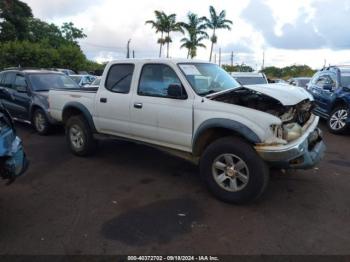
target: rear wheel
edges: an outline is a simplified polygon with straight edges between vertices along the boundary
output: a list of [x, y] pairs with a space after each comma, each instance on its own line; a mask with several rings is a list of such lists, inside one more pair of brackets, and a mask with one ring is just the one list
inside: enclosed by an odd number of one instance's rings
[[32, 123], [34, 127], [38, 134], [42, 135], [46, 135], [49, 134], [51, 126], [45, 113], [42, 109], [36, 109], [33, 114], [33, 116]]
[[93, 139], [93, 134], [90, 127], [86, 121], [83, 116], [72, 116], [67, 120], [66, 127], [66, 139], [69, 147], [72, 153], [79, 156], [86, 156], [92, 154], [95, 150], [96, 146], [96, 142], [94, 138]]
[[349, 114], [349, 110], [344, 104], [343, 106], [339, 106], [334, 109], [330, 115], [327, 122], [328, 128], [331, 133], [338, 134], [344, 133], [348, 128], [347, 119], [348, 121]]
[[254, 201], [263, 193], [268, 183], [269, 177], [269, 172], [265, 163], [258, 155], [251, 145], [241, 139], [234, 137], [226, 137], [213, 142], [205, 151], [200, 161], [200, 167], [201, 173], [210, 191], [218, 198], [228, 202], [240, 204]]

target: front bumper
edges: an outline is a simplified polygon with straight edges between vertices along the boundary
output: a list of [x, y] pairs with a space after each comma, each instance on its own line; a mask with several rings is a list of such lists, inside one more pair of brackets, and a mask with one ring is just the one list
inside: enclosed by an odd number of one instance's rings
[[321, 129], [317, 128], [319, 117], [315, 116], [312, 122], [302, 136], [294, 141], [286, 145], [278, 145], [274, 146], [270, 145], [257, 145], [255, 148], [258, 153], [270, 166], [279, 168], [292, 169], [307, 169], [313, 167], [323, 158], [326, 147], [323, 141]]

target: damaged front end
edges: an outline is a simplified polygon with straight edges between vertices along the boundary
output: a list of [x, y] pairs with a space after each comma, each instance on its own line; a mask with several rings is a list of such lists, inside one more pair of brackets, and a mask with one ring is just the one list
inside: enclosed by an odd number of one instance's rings
[[270, 131], [271, 135], [261, 143], [255, 145], [255, 148], [262, 158], [272, 166], [283, 168], [309, 168], [315, 165], [322, 157], [325, 150], [325, 146], [323, 142], [321, 130], [317, 128], [319, 118], [311, 113], [314, 107], [312, 99], [304, 97], [299, 94], [300, 98], [296, 104], [292, 105], [286, 105], [287, 100], [285, 95], [282, 100], [246, 87], [242, 87], [232, 91], [210, 97], [213, 100], [237, 105], [253, 109], [274, 115], [281, 120], [281, 124], [277, 125], [275, 124], [270, 126]]
[[8, 181], [8, 183], [12, 183], [14, 180], [25, 172], [28, 166], [28, 162], [26, 158], [25, 154], [23, 150], [22, 142], [19, 137], [16, 136], [16, 133], [12, 122], [10, 116], [0, 104], [0, 177]]

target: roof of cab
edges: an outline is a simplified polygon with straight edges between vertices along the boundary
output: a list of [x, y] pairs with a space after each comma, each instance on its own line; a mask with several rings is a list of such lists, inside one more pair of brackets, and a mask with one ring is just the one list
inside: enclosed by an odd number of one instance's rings
[[209, 63], [211, 62], [200, 60], [184, 59], [164, 58], [131, 58], [127, 59], [120, 59], [111, 61], [110, 64], [121, 63], [136, 63], [134, 64], [141, 63], [141, 64], [148, 63], [170, 63], [174, 64], [183, 63]]

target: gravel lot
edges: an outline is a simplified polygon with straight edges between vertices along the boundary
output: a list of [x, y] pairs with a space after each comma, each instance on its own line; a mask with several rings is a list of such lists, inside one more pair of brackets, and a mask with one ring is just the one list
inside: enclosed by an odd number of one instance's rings
[[40, 137], [26, 125], [17, 125], [19, 134], [24, 141], [25, 148], [31, 164], [27, 174], [10, 186], [0, 185], [0, 254], [276, 254], [349, 254], [350, 246], [350, 136], [333, 136], [326, 131], [325, 124], [321, 123], [328, 149], [325, 159], [314, 169], [305, 171], [273, 172], [270, 184], [263, 198], [257, 203], [247, 206], [236, 206], [220, 202], [209, 194], [199, 178], [197, 168], [190, 163], [145, 146], [119, 141], [102, 141], [95, 156], [88, 158], [78, 158], [70, 154], [65, 143], [64, 132], [59, 130], [49, 137]]

